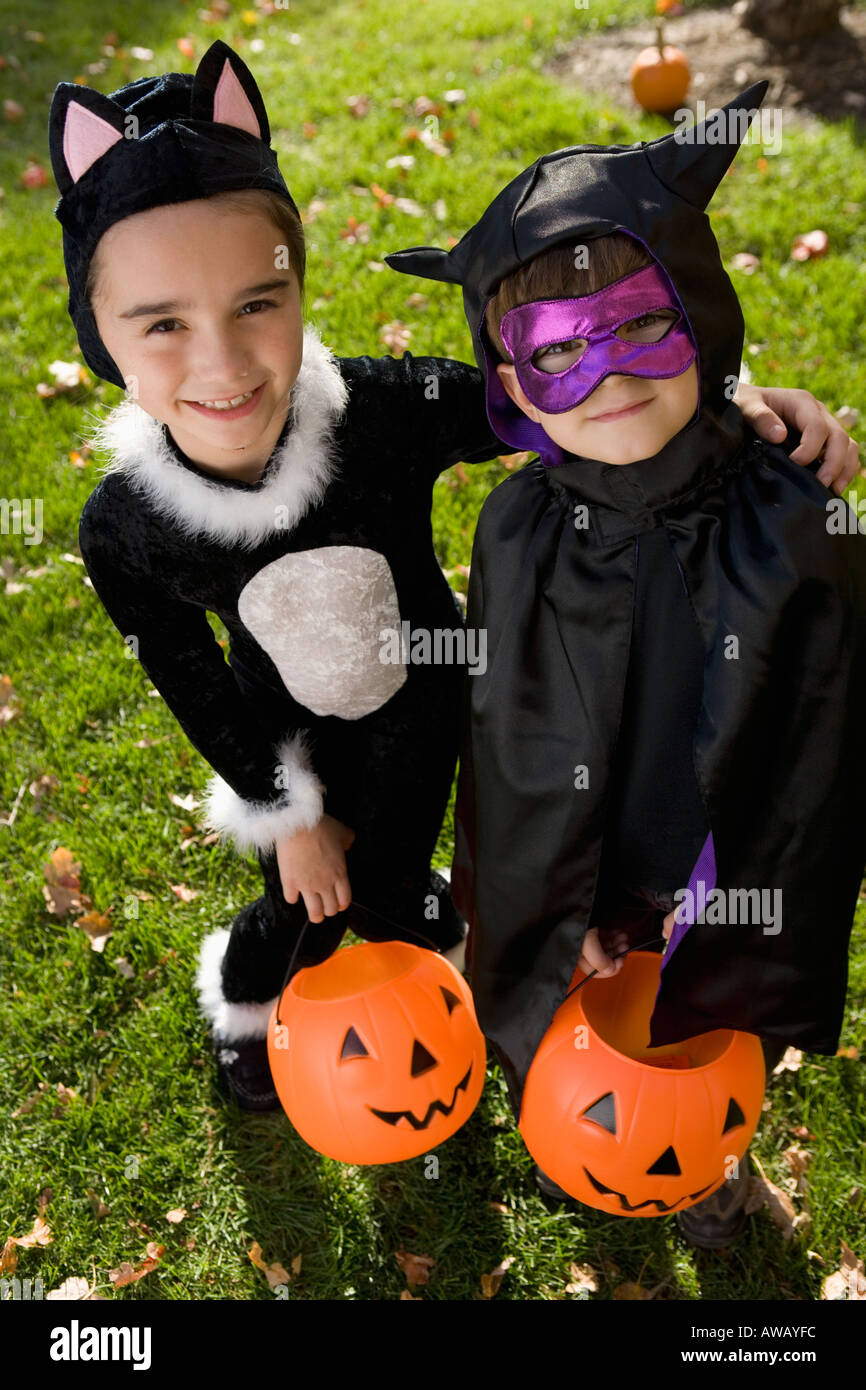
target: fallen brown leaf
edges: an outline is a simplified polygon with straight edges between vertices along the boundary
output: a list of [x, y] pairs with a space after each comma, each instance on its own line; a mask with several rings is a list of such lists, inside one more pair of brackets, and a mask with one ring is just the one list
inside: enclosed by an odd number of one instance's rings
[[110, 907], [106, 913], [100, 913], [95, 911], [87, 912], [77, 919], [76, 925], [84, 931], [90, 940], [91, 949], [96, 952], [103, 953], [106, 942], [115, 930], [108, 914], [111, 910]]
[[183, 1221], [188, 1214], [186, 1209], [174, 1209], [166, 1213], [166, 1220], [173, 1224], [178, 1224]]
[[291, 1282], [291, 1276], [280, 1263], [275, 1263], [270, 1265], [266, 1264], [262, 1257], [261, 1248], [258, 1242], [254, 1242], [251, 1248], [247, 1253], [252, 1263], [265, 1274], [270, 1290], [279, 1284], [287, 1284]]
[[198, 891], [190, 889], [184, 885], [170, 885], [172, 891], [182, 902], [189, 902], [198, 896]]
[[501, 1286], [505, 1274], [517, 1257], [508, 1256], [490, 1273], [481, 1273], [481, 1284], [482, 1294], [485, 1299], [493, 1298]]
[[417, 1286], [428, 1283], [430, 1272], [436, 1261], [427, 1254], [416, 1255], [408, 1252], [401, 1248], [395, 1254], [395, 1258], [405, 1277], [408, 1284]]
[[792, 1145], [782, 1154], [786, 1160], [796, 1181], [798, 1193], [807, 1191], [806, 1171], [813, 1160], [813, 1155], [807, 1151]]
[[571, 1282], [565, 1286], [565, 1293], [575, 1293], [584, 1289], [595, 1293], [598, 1289], [598, 1281], [596, 1273], [591, 1266], [572, 1263], [570, 1266]]
[[111, 1209], [105, 1204], [93, 1188], [87, 1188], [87, 1194], [94, 1216], [98, 1219], [102, 1219], [110, 1214]]
[[46, 1300], [89, 1301], [107, 1301], [104, 1296], [95, 1292], [94, 1287], [85, 1278], [78, 1276], [70, 1276], [56, 1289], [45, 1295]]
[[138, 1267], [134, 1267], [130, 1262], [124, 1261], [119, 1267], [108, 1272], [108, 1278], [116, 1288], [122, 1288], [144, 1277], [156, 1267], [164, 1251], [164, 1247], [150, 1241], [146, 1247], [147, 1257]]
[[53, 1237], [50, 1228], [41, 1216], [37, 1216], [30, 1232], [24, 1236], [11, 1238], [18, 1247], [29, 1248], [36, 1246], [45, 1246], [53, 1242]]
[[823, 1281], [820, 1296], [822, 1300], [866, 1300], [866, 1276], [863, 1259], [858, 1259], [844, 1240], [841, 1240], [842, 1254], [839, 1270], [830, 1275]]
[[772, 1075], [778, 1075], [787, 1070], [795, 1072], [799, 1069], [802, 1063], [803, 1052], [793, 1047], [787, 1047], [785, 1054], [773, 1070]]

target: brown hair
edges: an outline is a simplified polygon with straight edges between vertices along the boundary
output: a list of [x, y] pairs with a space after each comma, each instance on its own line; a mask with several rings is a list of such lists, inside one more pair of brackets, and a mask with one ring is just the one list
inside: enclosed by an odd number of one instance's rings
[[[302, 299], [304, 292], [305, 260], [305, 243], [303, 227], [299, 216], [284, 197], [265, 189], [239, 189], [225, 191], [210, 196], [207, 201], [218, 201], [225, 207], [240, 211], [259, 211], [270, 219], [278, 229], [288, 250], [289, 265], [297, 278]], [[101, 268], [99, 258], [101, 242], [97, 246], [89, 264], [85, 292], [86, 302], [93, 309], [94, 296], [97, 292]]]
[[[583, 296], [594, 292], [651, 262], [651, 258], [641, 244], [625, 233], [613, 233], [588, 239], [586, 243], [571, 241], [558, 243], [539, 254], [501, 281], [498, 289], [487, 306], [485, 322], [491, 340], [503, 362], [512, 361], [499, 333], [499, 326], [505, 313], [512, 308], [532, 301]], [[575, 267], [575, 251], [585, 243], [587, 250], [587, 268]]]

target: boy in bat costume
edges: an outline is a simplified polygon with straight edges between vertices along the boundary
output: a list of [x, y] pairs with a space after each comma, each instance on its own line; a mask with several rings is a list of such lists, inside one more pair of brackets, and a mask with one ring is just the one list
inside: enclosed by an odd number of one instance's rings
[[[463, 934], [442, 879], [428, 870], [456, 764], [461, 673], [457, 667], [381, 663], [381, 630], [453, 628], [461, 620], [432, 548], [430, 505], [434, 479], [453, 462], [488, 460], [503, 449], [484, 416], [484, 379], [469, 365], [438, 358], [335, 358], [301, 314], [305, 248], [300, 220], [273, 153], [264, 103], [249, 68], [220, 40], [203, 55], [194, 75], [169, 73], [132, 82], [108, 96], [74, 83], [59, 83], [51, 108], [50, 140], [69, 289], [69, 309], [85, 359], [97, 376], [131, 391], [96, 432], [112, 457], [80, 520], [81, 552], [99, 599], [191, 741], [214, 770], [207, 797], [208, 822], [260, 858], [264, 892], [203, 943], [197, 982], [224, 1078], [244, 1109], [278, 1108], [265, 1057], [266, 1020], [308, 913], [311, 921], [295, 963], [311, 965], [332, 953], [348, 926], [363, 937], [399, 936], [451, 950]], [[827, 412], [799, 392], [778, 402], [792, 424], [806, 405], [820, 430]], [[207, 620], [209, 610], [220, 617], [231, 636], [227, 663]], [[763, 429], [774, 423], [754, 390], [749, 397]]]
[[[838, 1045], [846, 987], [848, 941], [866, 854], [866, 822], [861, 805], [866, 679], [866, 541], [854, 526], [834, 525], [835, 499], [814, 475], [756, 436], [731, 400], [741, 358], [744, 319], [704, 211], [765, 93], [762, 81], [682, 141], [671, 135], [637, 147], [578, 145], [543, 156], [508, 185], [451, 252], [416, 247], [386, 258], [394, 269], [460, 284], [496, 435], [540, 455], [496, 488], [482, 508], [473, 548], [467, 623], [487, 632], [487, 669], [468, 683], [466, 731], [458, 793], [452, 896], [471, 926], [467, 953], [478, 1017], [502, 1064], [516, 1117], [530, 1063], [578, 966], [610, 975], [622, 966], [607, 954], [660, 934], [665, 916], [679, 903], [646, 1042], [656, 1047], [723, 1026], [757, 1033], [772, 1067], [787, 1043], [832, 1057]], [[744, 1221], [745, 1164], [739, 1177], [676, 1219], [695, 1244], [724, 1245]], [[719, 906], [737, 889], [765, 889], [765, 896], [734, 924]], [[715, 899], [700, 922], [681, 891], [689, 884]]]

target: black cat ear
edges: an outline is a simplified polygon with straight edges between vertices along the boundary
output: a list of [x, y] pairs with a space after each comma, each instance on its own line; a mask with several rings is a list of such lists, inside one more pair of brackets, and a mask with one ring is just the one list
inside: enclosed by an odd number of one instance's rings
[[[769, 81], [763, 80], [752, 85], [725, 106], [689, 130], [689, 140], [677, 139], [677, 132], [646, 144], [644, 148], [653, 171], [665, 187], [699, 209], [705, 209], [734, 158], [768, 90]], [[725, 138], [719, 139], [718, 131], [724, 132]]]
[[462, 284], [464, 271], [463, 257], [454, 255], [461, 243], [450, 252], [438, 248], [426, 247], [410, 248], [384, 256], [384, 261], [393, 269], [400, 272], [443, 282]]
[[259, 137], [266, 145], [270, 145], [270, 127], [264, 103], [252, 73], [240, 57], [223, 40], [216, 40], [200, 59], [194, 78], [190, 114], [192, 119], [216, 122], [233, 126]]
[[60, 82], [55, 89], [49, 116], [49, 148], [54, 175], [60, 194], [65, 196], [91, 165], [124, 137], [128, 113], [110, 98], [97, 91], [75, 83]]

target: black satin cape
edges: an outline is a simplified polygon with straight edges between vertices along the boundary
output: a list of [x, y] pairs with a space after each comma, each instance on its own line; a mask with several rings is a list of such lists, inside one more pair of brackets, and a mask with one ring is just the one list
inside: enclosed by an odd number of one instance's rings
[[[762, 925], [696, 923], [667, 957], [647, 1042], [659, 1046], [717, 1027], [737, 1027], [831, 1056], [837, 1048], [846, 988], [848, 940], [866, 855], [862, 784], [866, 738], [866, 540], [859, 534], [828, 534], [826, 502], [833, 496], [809, 470], [791, 462], [785, 449], [759, 440], [732, 405], [722, 421], [706, 410], [654, 457], [623, 467], [572, 457], [558, 469], [533, 461], [492, 491], [481, 512], [472, 558], [467, 622], [487, 631], [487, 671], [467, 679], [467, 723], [459, 781], [452, 894], [470, 925], [472, 987], [480, 1022], [503, 1067], [516, 1117], [529, 1064], [571, 980], [593, 908], [632, 641], [636, 569], [648, 537], [658, 541], [652, 563], [678, 566], [704, 653], [702, 695], [694, 739], [694, 769], [715, 846], [718, 888], [782, 889], [782, 930], [765, 935]], [[588, 788], [574, 788], [578, 766], [588, 768]], [[675, 682], [678, 650], [665, 652]], [[581, 504], [588, 526], [574, 526]]]

